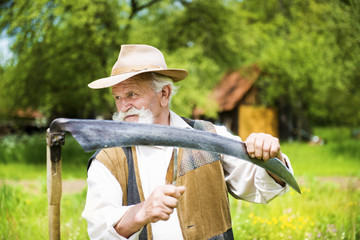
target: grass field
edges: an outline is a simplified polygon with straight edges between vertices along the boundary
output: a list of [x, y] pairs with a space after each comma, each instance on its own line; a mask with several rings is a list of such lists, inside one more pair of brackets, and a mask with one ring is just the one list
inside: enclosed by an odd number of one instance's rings
[[[315, 133], [326, 140], [326, 144], [321, 146], [304, 143], [282, 143], [283, 152], [289, 156], [302, 190], [302, 195], [298, 194], [293, 190], [266, 205], [254, 204], [230, 199], [231, 203], [233, 226], [236, 239], [360, 239], [360, 140], [351, 138], [350, 130], [346, 128], [319, 128]], [[2, 183], [0, 187], [0, 239], [48, 239], [48, 233], [45, 154], [45, 137], [41, 135], [30, 136], [9, 136], [0, 140], [0, 179]], [[62, 239], [88, 239], [86, 231], [86, 223], [80, 216], [84, 206], [86, 190], [76, 193], [64, 193], [62, 200], [61, 225]], [[86, 159], [92, 154], [83, 152], [78, 145], [71, 137], [67, 137], [65, 146], [63, 150], [63, 176], [65, 180], [86, 178]], [[37, 186], [33, 187], [22, 184], [14, 184], [14, 180], [25, 180], [33, 180]]]

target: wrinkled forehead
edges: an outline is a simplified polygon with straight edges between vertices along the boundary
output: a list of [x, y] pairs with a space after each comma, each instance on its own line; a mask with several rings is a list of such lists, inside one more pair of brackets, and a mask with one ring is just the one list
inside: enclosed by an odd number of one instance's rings
[[152, 77], [150, 73], [144, 73], [132, 77], [122, 82], [117, 84], [112, 87], [112, 92], [122, 91], [122, 90], [134, 88], [138, 89], [142, 89], [151, 88]]

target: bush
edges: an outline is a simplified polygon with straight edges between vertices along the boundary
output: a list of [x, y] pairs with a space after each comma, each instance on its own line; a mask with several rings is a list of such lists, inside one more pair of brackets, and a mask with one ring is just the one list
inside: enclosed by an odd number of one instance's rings
[[[0, 163], [17, 163], [40, 164], [46, 164], [46, 133], [42, 134], [37, 134], [29, 135], [25, 134], [21, 135], [9, 135], [5, 136], [0, 139]], [[63, 158], [67, 163], [68, 161], [72, 164], [79, 165], [84, 165], [91, 155], [91, 153], [85, 153], [81, 147], [72, 136], [67, 134], [66, 137], [65, 144], [62, 149]]]

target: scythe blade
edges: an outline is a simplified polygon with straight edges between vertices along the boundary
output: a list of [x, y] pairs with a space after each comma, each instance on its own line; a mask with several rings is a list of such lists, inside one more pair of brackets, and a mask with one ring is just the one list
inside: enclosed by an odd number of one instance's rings
[[229, 155], [255, 164], [271, 172], [279, 177], [297, 192], [301, 193], [300, 187], [292, 174], [280, 160], [276, 158], [272, 158], [267, 161], [258, 160], [249, 156], [246, 150], [245, 143], [204, 131], [159, 125], [155, 125], [136, 123], [112, 121], [110, 120], [87, 120], [59, 118], [53, 121], [50, 127], [50, 132], [54, 131], [57, 132], [65, 131], [70, 132], [83, 148], [85, 151], [89, 151], [104, 148], [120, 146], [123, 147], [127, 146], [146, 145], [167, 146], [187, 148], [202, 150]]

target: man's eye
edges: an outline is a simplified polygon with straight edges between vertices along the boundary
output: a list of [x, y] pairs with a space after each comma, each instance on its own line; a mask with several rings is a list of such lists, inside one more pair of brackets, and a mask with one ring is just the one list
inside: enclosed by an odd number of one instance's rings
[[134, 93], [129, 93], [128, 96], [128, 98], [132, 98], [136, 96], [136, 94]]
[[119, 96], [115, 96], [116, 101], [117, 100], [120, 100], [122, 98]]

